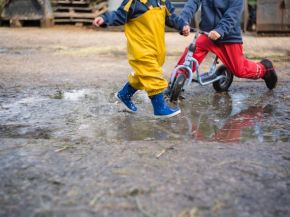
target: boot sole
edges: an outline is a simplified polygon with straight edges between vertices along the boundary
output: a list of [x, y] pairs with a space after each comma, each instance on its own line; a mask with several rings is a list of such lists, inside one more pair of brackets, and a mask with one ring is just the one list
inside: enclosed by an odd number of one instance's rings
[[181, 110], [179, 110], [171, 114], [167, 115], [154, 115], [154, 117], [160, 119], [165, 118], [169, 118], [177, 115], [181, 113]]
[[115, 92], [115, 97], [118, 101], [119, 102], [122, 104], [123, 109], [127, 111], [128, 112], [132, 113], [136, 113], [138, 111], [134, 111], [128, 108], [118, 96], [118, 91], [116, 94]]

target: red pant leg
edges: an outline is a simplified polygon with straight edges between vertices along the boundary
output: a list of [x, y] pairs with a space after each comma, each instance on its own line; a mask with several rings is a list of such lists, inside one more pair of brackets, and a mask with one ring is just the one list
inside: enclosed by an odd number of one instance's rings
[[[200, 64], [203, 60], [209, 51], [213, 53], [218, 56], [218, 57], [229, 70], [232, 71], [235, 76], [242, 78], [256, 79], [264, 77], [265, 71], [264, 66], [260, 63], [256, 63], [253, 61], [246, 59], [243, 53], [243, 49], [242, 44], [217, 44], [212, 41], [205, 35], [201, 35], [196, 42], [196, 50], [193, 55], [194, 59], [195, 57]], [[188, 49], [186, 48], [184, 52], [178, 61], [178, 65], [183, 64], [185, 59], [186, 55]], [[192, 71], [195, 71], [194, 67]]]
[[240, 142], [241, 134], [243, 128], [254, 125], [259, 120], [263, 119], [263, 108], [261, 107], [254, 107], [246, 110], [230, 118], [223, 127], [215, 133], [214, 140], [226, 142]]
[[261, 63], [257, 63], [253, 61], [246, 59], [243, 53], [243, 49], [242, 44], [216, 44], [207, 37], [203, 36], [204, 38], [203, 43], [199, 45], [203, 49], [207, 49], [211, 52], [217, 55], [218, 57], [229, 70], [233, 72], [234, 75], [241, 78], [256, 79], [264, 77], [265, 71], [264, 67]]

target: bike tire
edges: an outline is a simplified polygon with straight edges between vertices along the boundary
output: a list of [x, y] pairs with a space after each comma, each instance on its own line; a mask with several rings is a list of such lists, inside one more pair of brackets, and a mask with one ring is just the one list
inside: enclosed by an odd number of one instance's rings
[[233, 73], [227, 69], [224, 65], [222, 65], [217, 68], [216, 73], [217, 76], [221, 75], [225, 75], [226, 78], [225, 79], [221, 79], [217, 81], [213, 82], [213, 87], [216, 91], [217, 92], [226, 92], [229, 88], [231, 85], [233, 81]]
[[187, 79], [185, 74], [181, 73], [180, 73], [175, 80], [175, 81], [172, 88], [170, 96], [170, 101], [172, 102], [176, 102], [178, 99], [181, 93], [186, 80]]

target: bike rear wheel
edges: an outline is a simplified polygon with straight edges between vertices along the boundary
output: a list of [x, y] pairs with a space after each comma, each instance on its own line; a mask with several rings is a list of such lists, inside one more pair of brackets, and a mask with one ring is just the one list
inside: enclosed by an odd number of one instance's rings
[[170, 101], [172, 102], [176, 102], [178, 99], [181, 93], [186, 80], [187, 79], [185, 74], [181, 73], [180, 73], [175, 80], [175, 81], [172, 88], [170, 96]]
[[213, 88], [218, 92], [223, 92], [227, 91], [230, 86], [231, 86], [233, 79], [233, 73], [227, 69], [224, 65], [222, 65], [217, 68], [216, 73], [217, 76], [222, 75], [226, 76], [225, 77], [224, 79], [221, 79], [217, 81], [213, 82]]

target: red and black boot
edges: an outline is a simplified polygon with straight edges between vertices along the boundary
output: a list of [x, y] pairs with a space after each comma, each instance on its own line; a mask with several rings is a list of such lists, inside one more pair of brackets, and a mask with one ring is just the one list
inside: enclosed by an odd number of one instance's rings
[[265, 74], [263, 78], [265, 82], [267, 87], [271, 90], [275, 88], [277, 84], [278, 78], [272, 63], [271, 61], [267, 59], [263, 59], [262, 61], [261, 59], [261, 63], [265, 68]]

